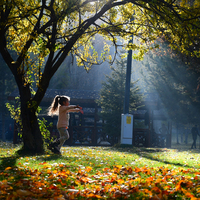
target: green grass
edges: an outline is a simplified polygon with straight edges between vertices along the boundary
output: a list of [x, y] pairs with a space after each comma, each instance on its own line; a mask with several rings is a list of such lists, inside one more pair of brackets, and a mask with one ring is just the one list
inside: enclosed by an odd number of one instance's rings
[[14, 153], [20, 148], [7, 143], [0, 143], [0, 199], [80, 199], [193, 199], [191, 200], [200, 199], [200, 149], [190, 150], [190, 145], [172, 145], [172, 149], [150, 148], [136, 148], [131, 146], [101, 147], [62, 147], [62, 156], [52, 154], [49, 152], [44, 155], [21, 157]]

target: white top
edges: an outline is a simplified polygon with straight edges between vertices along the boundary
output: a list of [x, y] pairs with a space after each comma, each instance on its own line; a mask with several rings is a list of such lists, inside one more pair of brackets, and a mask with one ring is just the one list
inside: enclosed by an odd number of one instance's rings
[[68, 110], [69, 112], [69, 107], [67, 106], [59, 106], [59, 113], [58, 117], [57, 128], [68, 128], [69, 124], [69, 115]]

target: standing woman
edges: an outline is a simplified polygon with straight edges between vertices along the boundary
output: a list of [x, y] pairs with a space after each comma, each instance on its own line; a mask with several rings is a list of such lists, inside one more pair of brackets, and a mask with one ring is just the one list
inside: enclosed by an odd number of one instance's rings
[[70, 105], [70, 97], [57, 95], [54, 99], [49, 109], [48, 115], [54, 116], [52, 115], [58, 115], [57, 129], [58, 129], [60, 136], [60, 138], [55, 140], [54, 142], [49, 145], [49, 149], [54, 153], [59, 154], [61, 154], [60, 150], [62, 146], [69, 137], [68, 129], [69, 123], [69, 113], [72, 112], [80, 112], [83, 114], [82, 108], [80, 106], [76, 105]]

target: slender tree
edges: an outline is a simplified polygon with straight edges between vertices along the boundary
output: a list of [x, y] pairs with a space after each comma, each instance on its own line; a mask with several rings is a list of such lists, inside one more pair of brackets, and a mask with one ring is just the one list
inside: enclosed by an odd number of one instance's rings
[[[116, 60], [116, 67], [111, 66], [111, 75], [106, 75], [106, 80], [101, 84], [103, 85], [101, 90], [100, 91], [100, 100], [99, 98], [97, 102], [101, 106], [102, 110], [101, 112], [102, 118], [104, 121], [103, 131], [108, 135], [111, 143], [119, 141], [121, 129], [121, 115], [123, 112], [124, 101], [125, 95], [126, 71], [127, 63], [127, 59], [123, 58], [119, 59], [121, 60]], [[131, 82], [130, 87], [130, 112], [137, 109], [137, 107], [142, 104], [141, 103], [143, 95], [141, 94], [138, 86], [136, 86], [137, 81], [135, 82]]]
[[[0, 5], [0, 52], [7, 65], [13, 74], [19, 90], [21, 106], [22, 133], [24, 148], [26, 152], [30, 151], [36, 153], [43, 152], [43, 140], [40, 132], [36, 115], [36, 111], [45, 94], [51, 79], [67, 56], [71, 55], [75, 56], [79, 65], [83, 65], [88, 70], [92, 64], [103, 63], [106, 59], [113, 63], [118, 46], [118, 40], [121, 36], [125, 42], [123, 43], [127, 45], [131, 35], [135, 35], [141, 43], [126, 46], [138, 51], [139, 59], [148, 49], [148, 43], [163, 35], [168, 39], [172, 46], [186, 53], [189, 46], [197, 41], [199, 37], [199, 24], [200, 6], [198, 0], [192, 5], [188, 4], [185, 0], [117, 0], [34, 0], [1, 0]], [[105, 44], [102, 52], [99, 56], [93, 47], [94, 40], [97, 33], [105, 38], [110, 40], [115, 47], [115, 52], [113, 56], [108, 56], [109, 52], [109, 45]], [[9, 49], [14, 49], [18, 55], [16, 59], [10, 54]], [[37, 87], [35, 94], [31, 94], [31, 88], [34, 83]], [[189, 53], [199, 56], [199, 49], [194, 49]], [[134, 16], [134, 21], [129, 20]]]

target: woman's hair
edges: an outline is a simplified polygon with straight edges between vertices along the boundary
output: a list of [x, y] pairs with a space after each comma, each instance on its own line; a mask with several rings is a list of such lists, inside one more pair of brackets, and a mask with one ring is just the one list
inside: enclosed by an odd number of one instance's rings
[[63, 96], [58, 95], [56, 96], [55, 97], [51, 105], [48, 110], [48, 115], [55, 115], [53, 114], [57, 115], [58, 114], [57, 109], [58, 111], [58, 104], [60, 104], [62, 106], [64, 102], [69, 101], [70, 101], [70, 97], [66, 96], [61, 95]]

